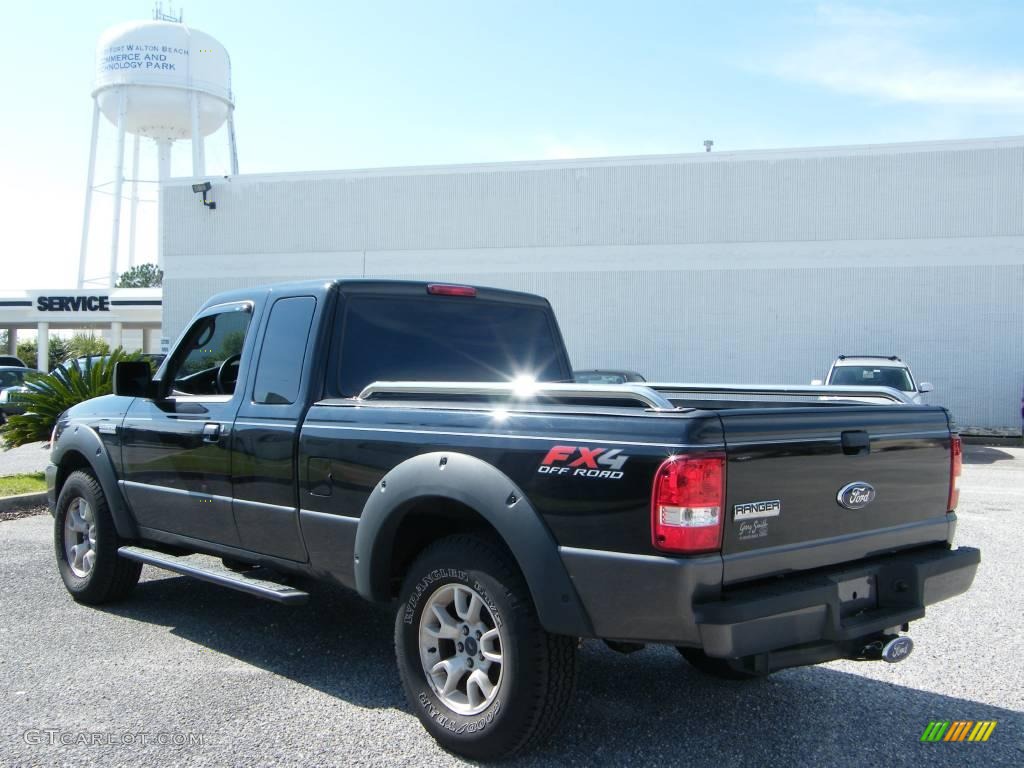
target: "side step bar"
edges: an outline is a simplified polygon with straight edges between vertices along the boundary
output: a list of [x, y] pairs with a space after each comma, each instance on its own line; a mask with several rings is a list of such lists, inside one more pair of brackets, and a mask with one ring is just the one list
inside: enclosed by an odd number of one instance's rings
[[214, 565], [198, 561], [195, 556], [179, 557], [152, 550], [134, 546], [123, 546], [118, 549], [119, 556], [232, 589], [275, 602], [292, 605], [305, 603], [309, 596], [307, 592], [270, 580], [258, 578], [224, 568], [218, 563]]

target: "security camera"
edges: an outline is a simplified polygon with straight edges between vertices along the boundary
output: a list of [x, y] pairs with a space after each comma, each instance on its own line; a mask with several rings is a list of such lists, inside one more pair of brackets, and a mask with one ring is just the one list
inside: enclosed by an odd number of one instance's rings
[[211, 191], [212, 184], [208, 181], [197, 183], [192, 185], [192, 191], [195, 193], [202, 193], [203, 199], [203, 205], [212, 210], [216, 209], [216, 202], [207, 200], [207, 192]]

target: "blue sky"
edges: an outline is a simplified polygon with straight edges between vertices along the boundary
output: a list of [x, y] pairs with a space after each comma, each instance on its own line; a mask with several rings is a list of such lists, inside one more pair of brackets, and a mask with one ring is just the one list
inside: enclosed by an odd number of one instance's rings
[[[194, 0], [184, 7], [186, 22], [216, 36], [232, 55], [241, 172], [260, 172], [701, 151], [704, 138], [714, 138], [716, 150], [891, 142], [1023, 134], [1024, 72], [1019, 33], [1024, 26], [1024, 3], [606, 2], [241, 2]], [[110, 24], [151, 15], [151, 3], [142, 1], [24, 3], [5, 7], [6, 41], [0, 52], [9, 108], [0, 126], [0, 168], [3, 172], [0, 289], [72, 285], [77, 262], [91, 111], [89, 98], [96, 38]], [[223, 136], [208, 141], [208, 168], [213, 173], [227, 167]], [[152, 205], [146, 205], [140, 230], [141, 252], [153, 253]], [[90, 273], [103, 273], [105, 234], [93, 237]], [[112, 129], [107, 126], [97, 175], [109, 176]], [[106, 223], [101, 199], [94, 229]], [[185, 150], [175, 171], [185, 173]]]

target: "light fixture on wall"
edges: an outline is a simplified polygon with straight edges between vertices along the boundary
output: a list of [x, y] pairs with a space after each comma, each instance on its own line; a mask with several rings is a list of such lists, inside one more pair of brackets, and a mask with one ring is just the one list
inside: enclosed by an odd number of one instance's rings
[[207, 201], [207, 194], [211, 189], [211, 182], [207, 181], [202, 183], [192, 184], [192, 191], [195, 193], [202, 193], [203, 198], [202, 199], [203, 205], [212, 210], [216, 209], [216, 201]]

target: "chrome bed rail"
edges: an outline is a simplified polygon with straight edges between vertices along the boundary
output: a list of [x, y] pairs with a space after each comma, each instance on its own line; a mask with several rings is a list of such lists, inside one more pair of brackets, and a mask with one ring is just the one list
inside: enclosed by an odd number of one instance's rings
[[454, 382], [379, 381], [367, 385], [358, 396], [361, 401], [391, 395], [405, 396], [476, 397], [500, 398], [515, 401], [575, 400], [610, 401], [631, 401], [642, 407], [658, 411], [673, 411], [678, 410], [667, 398], [645, 385], [631, 384], [612, 385], [517, 382], [500, 383]]
[[722, 384], [671, 383], [650, 382], [643, 385], [666, 396], [691, 394], [708, 395], [727, 395], [731, 396], [754, 395], [824, 399], [851, 399], [862, 401], [868, 398], [898, 404], [913, 404], [913, 400], [904, 393], [891, 387], [875, 386], [798, 385]]

